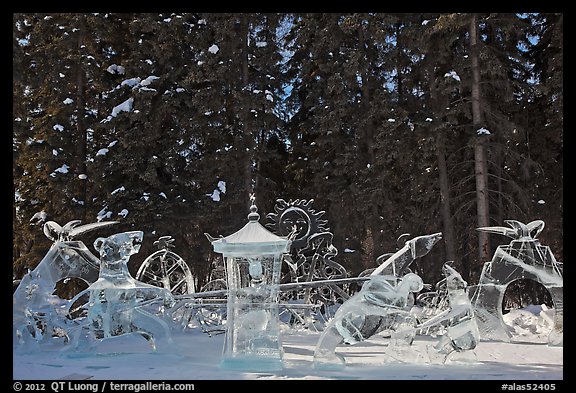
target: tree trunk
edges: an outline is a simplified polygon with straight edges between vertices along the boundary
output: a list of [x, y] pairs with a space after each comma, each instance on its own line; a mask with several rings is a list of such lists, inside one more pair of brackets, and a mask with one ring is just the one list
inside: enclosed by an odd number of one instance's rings
[[364, 49], [364, 63], [361, 72], [362, 88], [361, 86], [362, 100], [362, 106], [364, 114], [368, 116], [364, 126], [363, 143], [359, 143], [362, 148], [365, 158], [364, 165], [370, 164], [373, 165], [375, 157], [373, 145], [375, 123], [371, 115], [369, 117], [371, 102], [371, 94], [370, 87], [372, 83], [369, 73], [369, 57], [368, 52], [370, 43], [361, 27], [359, 29], [359, 47]]
[[[372, 82], [369, 70], [371, 66], [369, 52], [371, 48], [370, 37], [366, 37], [366, 33], [360, 25], [359, 30], [359, 48], [363, 48], [364, 52], [364, 63], [361, 71], [362, 85], [362, 102], [363, 112], [367, 117], [364, 127], [363, 140], [358, 145], [362, 147], [360, 153], [364, 155], [364, 160], [361, 160], [363, 166], [374, 165], [375, 159], [374, 142], [375, 126], [375, 122], [370, 112], [370, 106], [372, 101], [371, 92], [371, 86]], [[364, 257], [362, 262], [365, 269], [372, 266], [376, 259], [374, 246], [377, 241], [374, 235], [378, 233], [378, 209], [376, 200], [374, 197], [370, 202], [369, 210], [371, 216], [364, 219], [364, 239], [362, 242]]]
[[444, 131], [439, 131], [437, 141], [436, 150], [438, 162], [439, 176], [439, 181], [441, 200], [441, 207], [443, 227], [443, 238], [445, 246], [446, 260], [451, 261], [455, 261], [456, 259], [454, 227], [450, 207], [450, 198], [448, 174], [445, 156], [445, 135]]
[[[489, 204], [486, 149], [485, 142], [486, 135], [476, 135], [474, 142], [474, 152], [475, 168], [477, 211], [477, 226], [482, 227], [489, 226]], [[483, 119], [481, 107], [480, 76], [478, 44], [479, 40], [478, 27], [478, 18], [477, 14], [473, 14], [470, 23], [470, 54], [472, 70], [472, 110], [474, 133], [483, 125]], [[489, 260], [490, 253], [489, 234], [485, 232], [478, 232], [479, 244], [478, 254], [479, 260], [479, 264]]]
[[[446, 148], [445, 144], [446, 138], [446, 134], [444, 129], [436, 129], [437, 134], [436, 145], [436, 152], [438, 164], [439, 178], [439, 184], [441, 200], [441, 209], [443, 234], [443, 238], [445, 249], [445, 259], [449, 261], [456, 261], [456, 239], [453, 220], [451, 212], [450, 191], [450, 185], [446, 160]], [[433, 62], [429, 64], [429, 86], [431, 106], [434, 111], [439, 111], [442, 106], [446, 106], [444, 102], [439, 102], [436, 86], [435, 64]], [[469, 266], [464, 266], [466, 261], [463, 258], [460, 262], [462, 265], [461, 275], [464, 270], [469, 272]], [[469, 277], [463, 277], [469, 281]]]
[[501, 225], [504, 221], [504, 209], [503, 196], [502, 198], [503, 192], [503, 184], [502, 180], [503, 176], [502, 163], [502, 147], [498, 147], [496, 151], [496, 159], [495, 157], [496, 162], [497, 180], [498, 200], [497, 201], [498, 205], [497, 218], [497, 222]]
[[87, 132], [84, 121], [85, 111], [85, 78], [83, 66], [82, 50], [86, 24], [83, 16], [80, 16], [78, 22], [79, 27], [78, 36], [78, 51], [77, 74], [77, 92], [76, 96], [77, 110], [77, 131], [80, 141], [78, 147], [78, 167], [77, 177], [73, 180], [78, 183], [78, 199], [84, 203], [81, 209], [81, 215], [78, 219], [84, 222], [86, 221], [87, 202], [87, 188], [88, 180], [78, 178], [79, 174], [87, 175], [87, 166], [86, 162], [87, 158]]

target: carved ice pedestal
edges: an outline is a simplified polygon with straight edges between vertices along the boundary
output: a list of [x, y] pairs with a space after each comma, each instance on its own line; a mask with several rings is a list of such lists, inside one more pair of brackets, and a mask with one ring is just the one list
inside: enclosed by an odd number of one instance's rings
[[241, 229], [228, 237], [216, 239], [207, 235], [213, 246], [214, 251], [224, 255], [228, 289], [226, 334], [221, 367], [257, 371], [282, 370], [283, 351], [279, 333], [278, 297], [282, 257], [289, 249], [290, 241], [271, 233], [260, 224], [256, 206], [253, 204], [248, 218], [249, 222]]

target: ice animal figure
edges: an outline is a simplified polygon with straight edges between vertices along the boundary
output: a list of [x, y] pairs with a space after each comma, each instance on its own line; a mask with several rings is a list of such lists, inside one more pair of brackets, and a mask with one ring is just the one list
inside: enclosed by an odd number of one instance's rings
[[100, 262], [88, 249], [82, 241], [74, 240], [78, 235], [118, 223], [113, 221], [79, 225], [82, 221], [74, 220], [62, 226], [53, 221], [46, 222], [43, 227], [43, 232], [53, 243], [47, 253], [35, 269], [26, 274], [21, 280], [13, 295], [13, 342], [18, 351], [36, 351], [40, 349], [39, 344], [44, 345], [53, 342], [67, 342], [69, 338], [66, 333], [70, 321], [67, 317], [67, 306], [68, 300], [61, 298], [55, 294], [56, 284], [74, 278], [81, 280], [87, 286], [97, 280]]
[[[345, 359], [340, 355], [335, 353], [336, 347], [343, 342], [349, 344], [353, 344], [363, 341], [380, 332], [386, 330], [391, 339], [391, 345], [411, 344], [416, 332], [416, 318], [410, 313], [412, 294], [421, 291], [424, 285], [422, 279], [414, 273], [400, 274], [406, 272], [411, 263], [417, 258], [426, 255], [441, 238], [441, 232], [429, 235], [420, 236], [407, 241], [403, 247], [388, 258], [377, 268], [370, 273], [369, 281], [365, 282], [360, 291], [342, 304], [323, 332], [315, 348], [314, 359], [315, 367], [322, 368], [340, 367], [345, 365]], [[391, 274], [382, 274], [391, 270]]]
[[502, 316], [502, 303], [507, 286], [518, 279], [530, 279], [540, 283], [547, 289], [551, 296], [555, 311], [553, 329], [548, 338], [548, 344], [552, 346], [563, 346], [563, 264], [556, 260], [549, 247], [541, 245], [536, 238], [544, 228], [544, 221], [538, 220], [526, 224], [513, 220], [505, 220], [510, 227], [489, 227], [477, 228], [482, 231], [504, 235], [513, 239], [508, 246], [498, 246], [491, 261], [485, 263], [478, 285], [470, 286], [470, 294], [481, 338], [503, 341], [510, 341], [510, 335]]
[[130, 231], [116, 234], [106, 238], [95, 239], [94, 246], [100, 255], [100, 271], [98, 280], [74, 298], [71, 303], [79, 299], [85, 294], [89, 295], [86, 320], [82, 322], [76, 330], [73, 340], [73, 350], [81, 352], [91, 352], [95, 350], [97, 344], [106, 339], [131, 334], [139, 334], [147, 340], [153, 350], [155, 350], [158, 339], [166, 340], [167, 344], [172, 344], [169, 327], [163, 319], [144, 307], [148, 305], [161, 303], [164, 307], [172, 307], [175, 303], [174, 297], [168, 289], [163, 288], [141, 282], [133, 278], [129, 273], [127, 264], [131, 255], [135, 254], [139, 251], [143, 236], [143, 231]]
[[447, 360], [449, 355], [454, 352], [461, 352], [474, 349], [480, 341], [480, 334], [474, 316], [474, 311], [470, 299], [466, 290], [467, 283], [456, 270], [449, 265], [449, 263], [445, 263], [442, 268], [445, 278], [444, 282], [446, 293], [448, 307], [418, 326], [418, 330], [425, 330], [431, 327], [441, 326], [442, 335], [439, 341], [434, 347], [434, 352], [428, 352], [431, 360], [439, 359], [443, 363]]
[[336, 347], [343, 342], [352, 345], [367, 339], [373, 334], [366, 334], [367, 317], [372, 316], [380, 317], [379, 331], [387, 329], [397, 337], [403, 336], [410, 344], [413, 339], [416, 331], [416, 319], [410, 312], [408, 305], [410, 293], [417, 292], [423, 289], [423, 281], [419, 276], [413, 273], [408, 273], [400, 279], [393, 276], [374, 275], [365, 283], [360, 291], [345, 302], [337, 311], [324, 330], [317, 344], [314, 355], [314, 361], [315, 367], [322, 368], [340, 367], [345, 365], [345, 359], [340, 355], [335, 353]]

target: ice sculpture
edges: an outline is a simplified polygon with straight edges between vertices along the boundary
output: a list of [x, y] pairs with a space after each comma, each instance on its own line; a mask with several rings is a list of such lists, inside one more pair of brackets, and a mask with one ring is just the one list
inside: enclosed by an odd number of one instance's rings
[[[410, 313], [409, 300], [410, 293], [417, 292], [423, 289], [423, 281], [419, 276], [413, 273], [409, 273], [400, 279], [394, 276], [373, 275], [363, 286], [361, 290], [344, 303], [337, 311], [334, 317], [325, 328], [316, 346], [314, 354], [314, 363], [316, 368], [329, 368], [345, 366], [345, 359], [340, 355], [335, 353], [336, 347], [343, 342], [352, 345], [365, 340], [372, 336], [376, 330], [382, 331], [386, 329], [395, 334], [395, 338], [403, 336], [410, 344], [415, 334], [416, 318]], [[371, 325], [369, 317], [378, 317], [378, 326]]]
[[139, 251], [143, 237], [143, 231], [132, 231], [115, 234], [106, 238], [99, 238], [95, 240], [94, 245], [100, 256], [100, 267], [99, 278], [85, 290], [72, 299], [71, 303], [81, 299], [85, 294], [89, 295], [86, 317], [74, 331], [72, 349], [79, 352], [93, 352], [99, 342], [109, 338], [132, 334], [140, 335], [146, 339], [154, 351], [159, 338], [169, 346], [172, 342], [168, 324], [162, 319], [144, 306], [161, 303], [164, 307], [172, 307], [175, 302], [170, 290], [141, 282], [133, 278], [129, 273], [127, 264], [131, 255], [135, 254]]
[[[377, 259], [378, 267], [370, 271], [369, 275], [386, 275], [401, 276], [407, 272], [409, 272], [409, 267], [416, 259], [428, 254], [435, 244], [442, 239], [442, 233], [440, 232], [428, 235], [424, 235], [413, 238], [405, 242], [404, 246], [394, 253], [392, 254], [385, 254]], [[385, 255], [388, 258], [381, 262], [381, 261]]]
[[480, 336], [474, 315], [474, 311], [470, 299], [466, 290], [468, 284], [455, 269], [451, 267], [449, 263], [445, 263], [442, 268], [445, 278], [442, 282], [443, 291], [442, 295], [446, 297], [447, 307], [437, 313], [429, 319], [418, 325], [418, 330], [424, 331], [432, 327], [440, 327], [439, 331], [441, 335], [439, 342], [434, 347], [435, 352], [428, 353], [434, 362], [438, 360], [443, 363], [447, 360], [449, 355], [454, 352], [460, 352], [474, 349], [478, 344], [480, 340]]
[[323, 332], [315, 349], [314, 358], [315, 367], [322, 368], [340, 367], [345, 365], [345, 360], [335, 352], [336, 347], [343, 342], [349, 344], [353, 344], [367, 339], [376, 334], [386, 330], [391, 339], [391, 343], [393, 347], [411, 343], [416, 332], [416, 319], [410, 312], [413, 299], [412, 293], [421, 291], [424, 285], [422, 279], [417, 275], [408, 271], [409, 267], [415, 259], [426, 255], [442, 237], [441, 232], [428, 235], [419, 236], [405, 242], [403, 247], [391, 255], [375, 269], [369, 272], [369, 280], [362, 287], [360, 291], [342, 304]]
[[189, 267], [183, 259], [177, 254], [170, 250], [173, 245], [174, 239], [170, 236], [162, 236], [153, 244], [158, 246], [159, 249], [144, 260], [137, 271], [135, 278], [140, 281], [167, 289], [174, 294], [187, 294], [194, 293], [194, 279]]
[[75, 220], [67, 223], [63, 227], [53, 221], [46, 222], [43, 227], [44, 234], [54, 242], [47, 253], [34, 270], [26, 274], [21, 280], [13, 295], [13, 342], [19, 350], [38, 350], [37, 344], [44, 344], [54, 341], [68, 341], [67, 331], [69, 321], [67, 317], [67, 300], [61, 298], [55, 294], [56, 283], [75, 278], [82, 280], [87, 286], [97, 280], [99, 269], [99, 260], [88, 249], [82, 241], [73, 239], [80, 235], [101, 228], [116, 224], [116, 221], [104, 222], [79, 225], [81, 221]]
[[278, 298], [282, 255], [287, 252], [290, 246], [290, 240], [271, 233], [258, 222], [259, 218], [253, 196], [251, 196], [252, 203], [248, 217], [248, 222], [243, 228], [229, 236], [217, 239], [206, 234], [216, 252], [224, 255], [226, 266], [228, 289], [226, 333], [223, 354], [222, 367], [226, 368], [265, 371], [282, 369], [283, 349], [279, 335]]
[[[327, 220], [320, 218], [324, 215], [325, 211], [316, 212], [312, 207], [313, 199], [307, 201], [298, 199], [286, 201], [283, 199], [278, 199], [274, 207], [275, 212], [267, 214], [267, 218], [270, 222], [265, 225], [277, 235], [286, 237], [292, 235], [291, 249], [301, 249], [307, 246], [308, 242], [308, 238], [312, 235], [329, 231], [326, 226]], [[297, 230], [293, 233], [294, 227]]]
[[290, 268], [288, 274], [291, 282], [346, 278], [348, 275], [344, 267], [331, 259], [337, 255], [338, 251], [332, 243], [333, 235], [326, 226], [327, 220], [321, 218], [325, 212], [321, 211], [317, 212], [312, 208], [313, 198], [307, 201], [298, 199], [287, 201], [278, 198], [274, 207], [275, 213], [268, 213], [267, 218], [270, 222], [265, 225], [275, 234], [286, 237], [290, 236], [291, 241], [290, 252], [285, 256], [285, 260]]
[[508, 246], [498, 246], [491, 261], [485, 263], [482, 272], [478, 285], [470, 286], [470, 294], [481, 338], [503, 341], [510, 341], [510, 335], [502, 317], [502, 302], [508, 285], [518, 279], [531, 279], [540, 283], [549, 291], [554, 305], [555, 312], [553, 329], [548, 338], [548, 344], [552, 346], [563, 346], [563, 264], [557, 261], [548, 246], [542, 246], [536, 238], [544, 228], [544, 222], [540, 220], [533, 221], [527, 224], [514, 220], [505, 220], [510, 227], [484, 227], [477, 230], [504, 235], [513, 239]]
[[281, 291], [280, 298], [289, 314], [292, 323], [301, 323], [308, 327], [312, 326], [316, 318], [324, 322], [330, 314], [330, 310], [349, 298], [346, 288], [348, 284], [342, 284], [337, 281], [348, 277], [348, 273], [345, 268], [333, 259], [338, 253], [337, 248], [332, 244], [333, 236], [327, 227], [327, 220], [321, 218], [325, 212], [313, 209], [313, 199], [307, 200], [295, 199], [287, 202], [283, 199], [277, 199], [274, 209], [274, 213], [270, 213], [266, 216], [269, 221], [266, 225], [272, 232], [280, 236], [290, 236], [291, 244], [289, 252], [284, 255], [285, 264], [281, 276], [281, 284], [326, 281], [320, 286], [309, 286], [299, 289]]

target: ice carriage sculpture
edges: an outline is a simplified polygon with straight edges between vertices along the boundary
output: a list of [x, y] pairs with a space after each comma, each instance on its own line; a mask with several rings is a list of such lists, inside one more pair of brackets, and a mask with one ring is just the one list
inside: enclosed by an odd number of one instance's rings
[[[102, 308], [94, 296], [90, 301], [85, 298], [90, 291], [84, 291], [70, 301], [51, 295], [57, 282], [79, 276], [87, 286], [92, 286], [102, 274], [107, 275], [100, 269], [109, 270], [111, 261], [100, 260], [91, 253], [82, 242], [71, 242], [72, 238], [82, 233], [117, 223], [109, 222], [78, 226], [81, 221], [72, 221], [63, 228], [53, 222], [45, 223], [44, 232], [55, 242], [49, 252], [36, 269], [23, 279], [14, 296], [14, 330], [19, 342], [30, 341], [46, 341], [46, 337], [62, 337], [68, 342], [72, 328], [77, 336], [79, 322], [88, 314], [95, 315], [93, 305], [98, 310]], [[325, 226], [326, 221], [319, 219], [324, 212], [316, 212], [311, 207], [312, 201], [297, 200], [288, 202], [278, 199], [275, 211], [267, 216], [272, 222], [267, 225], [289, 236], [296, 246], [283, 253], [283, 260], [290, 267], [283, 278], [285, 282], [279, 285], [281, 310], [288, 310], [302, 323], [310, 322], [310, 311], [324, 309], [324, 314], [330, 306], [338, 305], [350, 297], [345, 287], [352, 282], [360, 283], [366, 281], [368, 277], [348, 277], [346, 270], [332, 259], [338, 252], [331, 242], [332, 236]], [[173, 240], [170, 236], [162, 236], [155, 243], [160, 249], [147, 257], [138, 270], [135, 281], [127, 272], [128, 257], [139, 250], [139, 242], [135, 242], [130, 252], [117, 258], [122, 259], [122, 278], [126, 285], [137, 283], [163, 288], [172, 294], [177, 302], [168, 310], [171, 322], [180, 322], [182, 327], [193, 327], [195, 320], [207, 334], [224, 332], [223, 325], [227, 317], [226, 299], [228, 295], [227, 280], [222, 277], [216, 278], [201, 289], [199, 293], [194, 293], [194, 280], [187, 264], [175, 253], [171, 251]], [[404, 271], [414, 258], [406, 257], [413, 254], [404, 252], [415, 245], [413, 240], [390, 260], [395, 263], [388, 262], [379, 267], [380, 271], [386, 266], [392, 273]], [[150, 299], [140, 306], [163, 307], [157, 299]], [[94, 245], [100, 253], [103, 241]], [[128, 330], [120, 327], [117, 332], [123, 334]], [[106, 336], [105, 331], [98, 331], [95, 335]], [[308, 310], [302, 319], [301, 309]], [[422, 242], [426, 237], [420, 237], [418, 241]], [[116, 234], [118, 242], [121, 234]], [[138, 236], [128, 237], [133, 240]]]
[[548, 344], [552, 346], [563, 346], [563, 266], [562, 262], [557, 261], [548, 246], [541, 245], [537, 237], [543, 229], [545, 224], [540, 220], [533, 221], [527, 224], [514, 220], [505, 220], [509, 227], [482, 227], [477, 230], [503, 235], [513, 239], [507, 246], [499, 246], [496, 250], [491, 261], [485, 263], [478, 284], [470, 287], [470, 294], [482, 338], [503, 341], [510, 341], [510, 334], [507, 329], [502, 316], [502, 302], [508, 285], [519, 279], [530, 279], [540, 283], [547, 289], [551, 296], [555, 310], [554, 319], [554, 325], [548, 339]]
[[[176, 253], [172, 251], [174, 239], [170, 236], [162, 236], [154, 243], [159, 249], [144, 259], [134, 278], [145, 283], [167, 289], [172, 293], [177, 301], [170, 310], [171, 322], [180, 326], [183, 330], [191, 328], [200, 327], [202, 331], [210, 336], [216, 334], [224, 333], [223, 325], [226, 319], [226, 280], [222, 277], [213, 278], [196, 293], [194, 277], [187, 263]], [[221, 270], [217, 267], [214, 272]]]
[[[73, 342], [72, 348], [90, 351], [99, 340], [133, 334], [143, 336], [154, 349], [158, 338], [170, 340], [170, 327], [175, 321], [185, 328], [195, 319], [207, 333], [218, 331], [227, 332], [223, 366], [240, 368], [247, 366], [263, 371], [282, 368], [282, 349], [278, 332], [279, 309], [289, 310], [299, 322], [308, 323], [312, 313], [331, 305], [339, 306], [338, 310], [323, 321], [326, 325], [315, 350], [314, 361], [318, 367], [342, 366], [346, 362], [334, 352], [339, 344], [360, 342], [382, 332], [391, 341], [386, 353], [390, 361], [415, 359], [410, 345], [416, 334], [434, 333], [441, 338], [430, 355], [445, 361], [450, 352], [474, 349], [480, 338], [510, 340], [502, 318], [501, 305], [507, 285], [518, 279], [529, 278], [542, 283], [551, 294], [555, 308], [554, 327], [549, 337], [549, 345], [563, 345], [563, 280], [562, 263], [555, 260], [550, 250], [536, 239], [545, 225], [541, 220], [525, 224], [512, 220], [505, 221], [510, 227], [485, 227], [478, 230], [505, 235], [513, 239], [509, 245], [498, 247], [492, 261], [485, 263], [479, 284], [470, 287], [448, 263], [443, 268], [445, 279], [436, 285], [438, 290], [428, 302], [428, 314], [415, 317], [408, 311], [416, 295], [422, 288], [422, 280], [409, 269], [414, 260], [427, 254], [441, 238], [441, 233], [419, 236], [406, 241], [398, 251], [377, 258], [378, 266], [351, 278], [344, 268], [332, 259], [338, 254], [321, 214], [310, 207], [313, 201], [278, 199], [268, 225], [276, 234], [260, 225], [256, 205], [252, 205], [246, 226], [235, 234], [218, 239], [207, 236], [216, 251], [224, 256], [223, 277], [216, 277], [197, 293], [189, 266], [171, 250], [173, 239], [166, 235], [154, 243], [160, 248], [142, 263], [134, 280], [127, 271], [129, 256], [139, 251], [143, 232], [125, 232], [97, 240], [94, 245], [101, 258], [95, 257], [82, 242], [74, 239], [80, 234], [117, 223], [107, 222], [79, 226], [80, 221], [71, 221], [62, 227], [51, 220], [44, 225], [44, 233], [55, 242], [37, 267], [23, 277], [13, 296], [13, 340], [19, 350], [38, 350], [40, 344]], [[79, 278], [88, 288], [69, 301], [53, 294], [56, 284], [72, 278]], [[345, 287], [352, 282], [364, 284], [359, 293], [350, 296]]]

